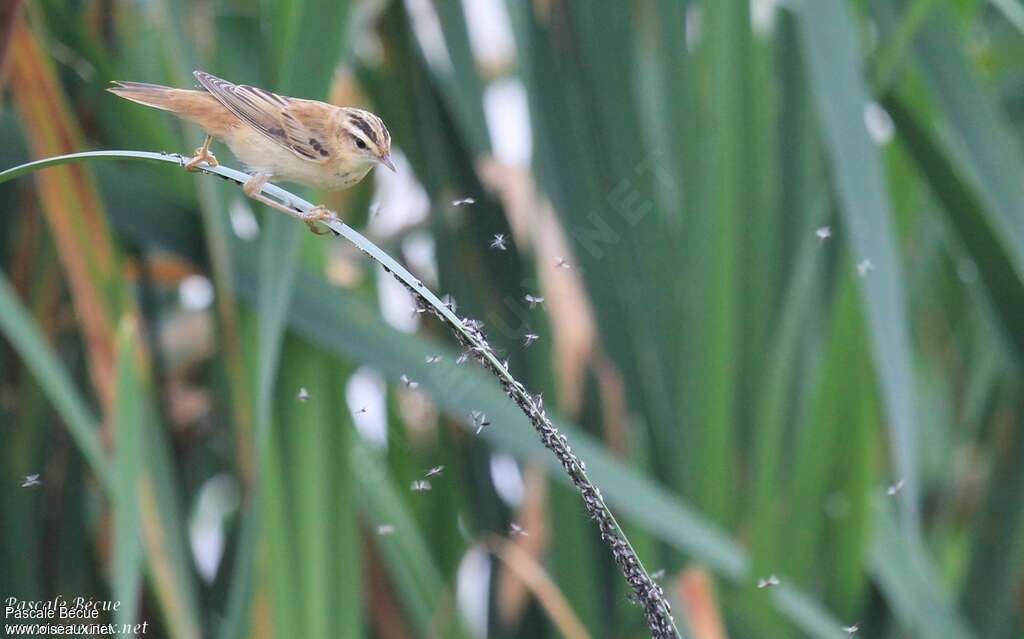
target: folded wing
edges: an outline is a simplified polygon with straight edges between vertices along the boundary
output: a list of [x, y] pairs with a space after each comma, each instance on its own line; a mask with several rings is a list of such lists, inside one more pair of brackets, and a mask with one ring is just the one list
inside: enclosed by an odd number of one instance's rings
[[271, 140], [287, 149], [302, 159], [315, 162], [328, 162], [331, 158], [324, 139], [320, 139], [323, 132], [330, 131], [327, 120], [330, 116], [328, 105], [281, 96], [257, 87], [246, 85], [237, 85], [202, 71], [197, 70], [193, 73], [199, 84], [235, 115]]

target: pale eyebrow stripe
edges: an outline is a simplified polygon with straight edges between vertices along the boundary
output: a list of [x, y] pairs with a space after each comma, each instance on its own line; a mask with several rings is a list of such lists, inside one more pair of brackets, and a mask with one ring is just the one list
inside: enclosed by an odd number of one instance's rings
[[346, 125], [343, 128], [346, 133], [355, 138], [363, 142], [369, 147], [373, 145], [373, 142], [366, 137], [360, 129]]
[[372, 128], [360, 115], [354, 114], [349, 114], [349, 121], [353, 123], [357, 127], [368, 137], [368, 141], [372, 140], [372, 141], [375, 146], [379, 146], [379, 141], [375, 132]]

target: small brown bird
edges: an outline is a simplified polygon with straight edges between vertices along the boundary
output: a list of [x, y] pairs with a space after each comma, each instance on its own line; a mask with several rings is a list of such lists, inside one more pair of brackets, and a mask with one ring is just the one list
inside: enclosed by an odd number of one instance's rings
[[305, 221], [312, 231], [319, 234], [315, 222], [334, 219], [333, 214], [321, 205], [306, 213], [299, 213], [262, 194], [262, 187], [273, 178], [329, 190], [343, 190], [359, 182], [378, 163], [396, 171], [390, 156], [390, 135], [381, 118], [365, 110], [336, 106], [319, 101], [285, 97], [250, 85], [237, 85], [198, 70], [193, 73], [203, 90], [178, 89], [149, 83], [119, 82], [107, 90], [125, 99], [170, 112], [203, 128], [208, 136], [184, 167], [190, 171], [203, 162], [213, 167], [219, 163], [208, 148], [213, 138], [221, 139], [254, 173], [242, 187], [247, 196]]

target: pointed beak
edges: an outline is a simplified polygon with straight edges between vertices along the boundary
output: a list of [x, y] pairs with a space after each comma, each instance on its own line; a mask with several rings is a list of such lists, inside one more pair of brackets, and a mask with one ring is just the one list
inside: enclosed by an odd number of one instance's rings
[[389, 153], [379, 158], [379, 162], [388, 168], [393, 172], [398, 173]]

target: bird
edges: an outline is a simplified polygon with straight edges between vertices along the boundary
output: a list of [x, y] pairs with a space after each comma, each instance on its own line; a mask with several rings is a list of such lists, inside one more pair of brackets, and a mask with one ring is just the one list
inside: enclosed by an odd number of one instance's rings
[[307, 212], [298, 212], [262, 194], [262, 187], [271, 180], [293, 182], [325, 190], [342, 190], [357, 184], [378, 164], [396, 171], [391, 155], [391, 136], [381, 118], [363, 109], [337, 106], [320, 101], [282, 96], [258, 87], [233, 83], [197, 69], [193, 73], [200, 89], [182, 89], [142, 82], [114, 81], [108, 91], [130, 101], [169, 112], [204, 129], [207, 135], [204, 142], [184, 165], [187, 170], [195, 170], [201, 164], [217, 167], [218, 161], [209, 148], [213, 139], [220, 139], [252, 172], [242, 187], [247, 196], [304, 221], [313, 233], [322, 234], [315, 223], [337, 219], [325, 206], [319, 205]]

